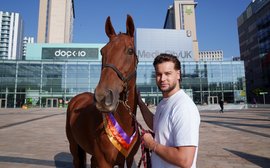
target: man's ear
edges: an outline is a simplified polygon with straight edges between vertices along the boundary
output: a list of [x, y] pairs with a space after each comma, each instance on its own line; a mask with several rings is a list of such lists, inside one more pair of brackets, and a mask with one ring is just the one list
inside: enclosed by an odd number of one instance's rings
[[180, 80], [181, 78], [181, 74], [180, 70], [177, 70], [178, 79]]

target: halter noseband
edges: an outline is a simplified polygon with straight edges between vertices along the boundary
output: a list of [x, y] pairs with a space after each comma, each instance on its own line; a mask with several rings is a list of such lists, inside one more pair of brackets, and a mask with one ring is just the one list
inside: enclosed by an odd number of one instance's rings
[[125, 77], [124, 76], [121, 71], [118, 70], [115, 66], [116, 65], [110, 64], [107, 64], [103, 65], [102, 69], [108, 67], [106, 68], [110, 68], [115, 71], [118, 76], [124, 83], [124, 92], [125, 94], [123, 98], [123, 101], [126, 103], [128, 95], [128, 81], [132, 79], [132, 77], [136, 75], [136, 71], [137, 67], [136, 65], [134, 72], [131, 73]]
[[131, 72], [127, 77], [124, 77], [122, 73], [112, 64], [106, 64], [102, 66], [104, 67], [102, 68], [109, 67], [107, 68], [112, 68], [117, 74], [120, 79], [125, 83], [127, 83], [136, 73], [136, 67], [135, 70], [132, 74]]

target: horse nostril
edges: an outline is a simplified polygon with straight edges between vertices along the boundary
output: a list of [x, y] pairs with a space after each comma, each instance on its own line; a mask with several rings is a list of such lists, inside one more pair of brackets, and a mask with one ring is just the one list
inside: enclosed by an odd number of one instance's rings
[[113, 94], [112, 90], [108, 90], [108, 91], [105, 98], [105, 105], [107, 106], [112, 105], [113, 101]]

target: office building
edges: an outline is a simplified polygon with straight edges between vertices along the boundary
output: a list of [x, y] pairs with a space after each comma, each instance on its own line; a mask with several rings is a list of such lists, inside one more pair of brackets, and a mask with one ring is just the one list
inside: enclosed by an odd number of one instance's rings
[[29, 43], [34, 43], [34, 37], [24, 37], [23, 40], [23, 53], [22, 60], [25, 60], [26, 55], [27, 45]]
[[[0, 61], [0, 108], [12, 108], [21, 107], [26, 104], [31, 107], [61, 107], [66, 106], [69, 100], [76, 95], [82, 92], [94, 92], [96, 86], [99, 80], [101, 68], [101, 59], [100, 50], [106, 44], [28, 44], [26, 60], [22, 61], [10, 61], [4, 60]], [[244, 66], [242, 61], [190, 61], [181, 59], [182, 79], [181, 86], [194, 101], [197, 104], [217, 104], [220, 99], [224, 99], [226, 103], [242, 103], [246, 102]], [[156, 104], [162, 99], [162, 95], [156, 85], [155, 78], [155, 72], [153, 66], [153, 57], [138, 57], [140, 59], [137, 70], [137, 87], [141, 90], [141, 95], [147, 103]], [[142, 42], [148, 39], [144, 37], [135, 37]], [[163, 38], [167, 38], [168, 32], [164, 32]], [[149, 50], [144, 53], [151, 53]], [[150, 47], [145, 45], [145, 49]], [[177, 50], [170, 52], [180, 52]]]
[[199, 61], [223, 61], [223, 51], [221, 50], [217, 50], [215, 51], [200, 51], [199, 54]]
[[22, 57], [22, 51], [23, 25], [23, 21], [18, 13], [0, 11], [0, 59], [14, 60], [23, 58]]
[[71, 43], [72, 41], [73, 29], [73, 21], [75, 17], [74, 8], [74, 1], [72, 0], [40, 0], [39, 9], [38, 29], [37, 40], [38, 43]]
[[[227, 103], [246, 103], [246, 91], [244, 65], [243, 61], [198, 61], [198, 50], [193, 50], [197, 45], [195, 23], [195, 16], [194, 8], [196, 4], [191, 0], [182, 1], [174, 0], [174, 7], [170, 10], [178, 8], [185, 14], [181, 15], [181, 23], [188, 20], [188, 23], [178, 28], [168, 29], [155, 29], [137, 28], [135, 37], [136, 51], [139, 61], [137, 69], [137, 86], [141, 93], [142, 98], [149, 104], [157, 104], [162, 98], [162, 94], [156, 85], [155, 72], [153, 65], [154, 58], [159, 54], [164, 52], [176, 55], [181, 62], [181, 88], [193, 99], [196, 104], [217, 104], [221, 98]], [[96, 86], [99, 80], [101, 69], [101, 59], [100, 50], [106, 44], [86, 44], [72, 43], [66, 44], [62, 43], [54, 44], [43, 43], [31, 44], [27, 44], [26, 58], [22, 61], [13, 60], [15, 61], [0, 60], [0, 108], [14, 108], [26, 105], [30, 107], [65, 107], [72, 97], [83, 92], [94, 92]], [[166, 23], [171, 23], [180, 25], [178, 22], [170, 21], [171, 17], [166, 17]], [[173, 14], [173, 12], [168, 12], [167, 16]]]
[[237, 20], [238, 26], [238, 32], [240, 47], [240, 57], [244, 62], [245, 66], [247, 94], [247, 99], [249, 103], [254, 103], [254, 102], [262, 104], [266, 103], [270, 104], [270, 11], [270, 0], [253, 0], [248, 6], [244, 12], [239, 16]]
[[197, 37], [196, 28], [196, 21], [195, 8], [197, 4], [198, 3], [193, 1], [195, 0], [174, 0], [174, 4], [168, 8], [164, 25], [164, 29], [168, 29], [185, 30], [185, 31], [187, 35], [188, 36], [192, 37], [194, 60], [197, 61], [199, 60], [199, 50]]

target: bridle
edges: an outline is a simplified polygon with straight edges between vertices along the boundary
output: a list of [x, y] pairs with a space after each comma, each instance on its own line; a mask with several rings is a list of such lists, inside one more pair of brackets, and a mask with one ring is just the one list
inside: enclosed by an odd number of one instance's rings
[[126, 76], [124, 76], [122, 72], [113, 64], [106, 64], [102, 65], [102, 69], [106, 68], [110, 68], [116, 73], [119, 78], [123, 83], [124, 91], [123, 89], [124, 94], [122, 102], [123, 101], [124, 101], [126, 105], [128, 94], [128, 83], [132, 78], [136, 76], [137, 70], [138, 59], [136, 55], [134, 55], [136, 58], [135, 70]]
[[[137, 131], [141, 130], [141, 134], [140, 136], [142, 137], [144, 133], [149, 132], [151, 132], [146, 130], [145, 130], [136, 118], [136, 117], [132, 112], [131, 107], [127, 104], [128, 90], [128, 83], [135, 75], [136, 77], [137, 69], [138, 59], [136, 55], [136, 61], [135, 70], [131, 73], [129, 74], [125, 77], [121, 71], [113, 64], [106, 64], [102, 65], [102, 69], [107, 68], [111, 68], [118, 76], [123, 82], [124, 84], [124, 96], [123, 100], [119, 100], [125, 107], [128, 111], [129, 115], [131, 116], [134, 121], [136, 126], [134, 127], [138, 130]], [[151, 167], [151, 163], [149, 150], [144, 148], [144, 142], [141, 137], [141, 149], [142, 155], [139, 162], [137, 168], [141, 167], [142, 162], [145, 168], [149, 166], [150, 167]]]
[[117, 74], [120, 79], [125, 83], [127, 83], [131, 78], [132, 80], [132, 78], [136, 73], [136, 69], [138, 68], [135, 68], [135, 71], [131, 73], [128, 75], [126, 76], [128, 77], [124, 77], [123, 73], [116, 68], [115, 65], [111, 64], [106, 64], [102, 66], [104, 67], [102, 68], [106, 68], [107, 67], [113, 69]]

